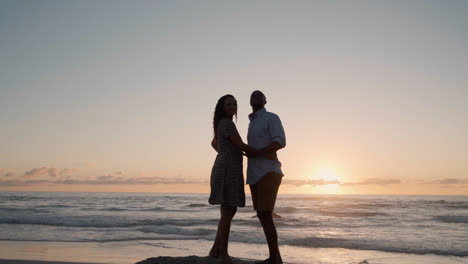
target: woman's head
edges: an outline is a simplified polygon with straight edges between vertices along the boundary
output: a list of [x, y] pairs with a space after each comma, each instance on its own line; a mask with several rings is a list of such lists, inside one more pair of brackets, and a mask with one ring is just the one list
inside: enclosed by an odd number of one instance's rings
[[223, 96], [218, 100], [218, 101], [215, 108], [213, 124], [214, 132], [216, 136], [216, 134], [217, 128], [221, 119], [225, 117], [232, 119], [233, 115], [237, 117], [237, 102], [233, 95], [228, 94]]

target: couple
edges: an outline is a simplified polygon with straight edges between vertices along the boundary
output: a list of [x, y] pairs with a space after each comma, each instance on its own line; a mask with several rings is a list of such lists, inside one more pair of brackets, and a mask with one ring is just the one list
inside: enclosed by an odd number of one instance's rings
[[247, 139], [248, 145], [243, 142], [232, 119], [237, 115], [237, 103], [233, 95], [225, 95], [219, 99], [215, 109], [213, 124], [214, 132], [213, 147], [218, 153], [211, 174], [211, 191], [209, 199], [209, 203], [213, 205], [220, 205], [221, 216], [219, 222], [215, 241], [209, 255], [212, 257], [219, 258], [221, 263], [231, 263], [232, 260], [228, 253], [228, 244], [231, 222], [236, 212], [238, 207], [245, 207], [245, 200], [243, 170], [243, 153], [248, 157], [247, 180], [251, 191], [253, 206], [262, 225], [267, 241], [269, 249], [269, 258], [257, 263], [272, 264], [279, 264], [283, 263], [279, 252], [277, 234], [272, 215], [278, 191], [283, 175], [281, 168], [281, 164], [277, 158], [276, 152], [286, 146], [285, 134], [279, 117], [275, 114], [266, 111], [264, 107], [266, 103], [266, 96], [260, 91], [254, 91], [249, 101], [253, 111], [249, 116], [250, 120]]

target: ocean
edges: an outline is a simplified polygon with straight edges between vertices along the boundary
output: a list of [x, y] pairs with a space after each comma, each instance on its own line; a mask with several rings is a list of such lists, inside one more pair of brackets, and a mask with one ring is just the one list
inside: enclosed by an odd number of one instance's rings
[[[275, 219], [278, 232], [280, 247], [297, 248], [297, 252], [305, 252], [309, 249], [331, 248], [382, 252], [411, 255], [437, 256], [439, 263], [468, 263], [468, 196], [394, 196], [372, 195], [279, 195], [274, 212], [281, 217]], [[156, 243], [160, 241], [178, 241], [180, 245], [184, 245], [184, 241], [202, 241], [208, 246], [214, 239], [219, 218], [219, 206], [208, 205], [208, 194], [117, 193], [0, 192], [0, 240], [7, 241], [64, 242], [92, 242], [147, 241], [144, 243]], [[247, 195], [247, 206], [239, 209], [233, 220], [230, 241], [246, 248], [266, 243], [261, 226], [255, 215], [249, 195]], [[295, 258], [296, 262], [307, 263], [307, 257], [299, 257]]]

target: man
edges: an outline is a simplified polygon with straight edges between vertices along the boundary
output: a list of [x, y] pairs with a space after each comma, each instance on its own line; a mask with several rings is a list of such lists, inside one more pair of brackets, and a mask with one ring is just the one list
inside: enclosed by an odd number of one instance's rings
[[286, 143], [285, 134], [280, 119], [276, 114], [266, 111], [265, 107], [266, 101], [265, 95], [260, 91], [254, 91], [251, 95], [250, 102], [253, 112], [249, 116], [250, 120], [247, 139], [248, 145], [256, 149], [255, 153], [248, 153], [247, 183], [250, 187], [254, 209], [257, 211], [257, 215], [262, 225], [267, 241], [269, 249], [269, 258], [263, 261], [256, 263], [273, 264], [283, 264], [282, 259], [279, 251], [277, 233], [273, 220], [273, 211], [279, 187], [281, 183], [283, 175], [281, 168], [281, 164], [277, 158], [276, 154], [277, 150], [285, 147]]

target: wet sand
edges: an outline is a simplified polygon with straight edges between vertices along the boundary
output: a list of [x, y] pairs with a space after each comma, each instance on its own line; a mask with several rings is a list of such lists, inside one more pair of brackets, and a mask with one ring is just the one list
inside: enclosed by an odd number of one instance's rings
[[[135, 263], [137, 264], [192, 264], [219, 264], [218, 260], [210, 257], [188, 256], [186, 257], [159, 257], [149, 258], [140, 262]], [[254, 264], [256, 260], [249, 260], [245, 259], [233, 258], [233, 260], [232, 264]]]
[[0, 264], [103, 264], [101, 263], [94, 263], [76, 262], [66, 262], [48, 261], [30, 260], [16, 260], [4, 259], [0, 259]]
[[[145, 264], [218, 264], [217, 260], [207, 257], [208, 252], [212, 244], [212, 241], [196, 240], [131, 240], [133, 241], [110, 242], [57, 242], [23, 241], [0, 241], [0, 264], [131, 264], [136, 263]], [[306, 248], [286, 246], [280, 246], [285, 264], [339, 264], [343, 263], [354, 264], [460, 264], [468, 263], [468, 258], [430, 255], [419, 255], [385, 252], [336, 248]], [[247, 244], [232, 242], [229, 246], [229, 254], [235, 258], [235, 264], [251, 264], [254, 259], [262, 260], [268, 257], [268, 249], [266, 244]]]

